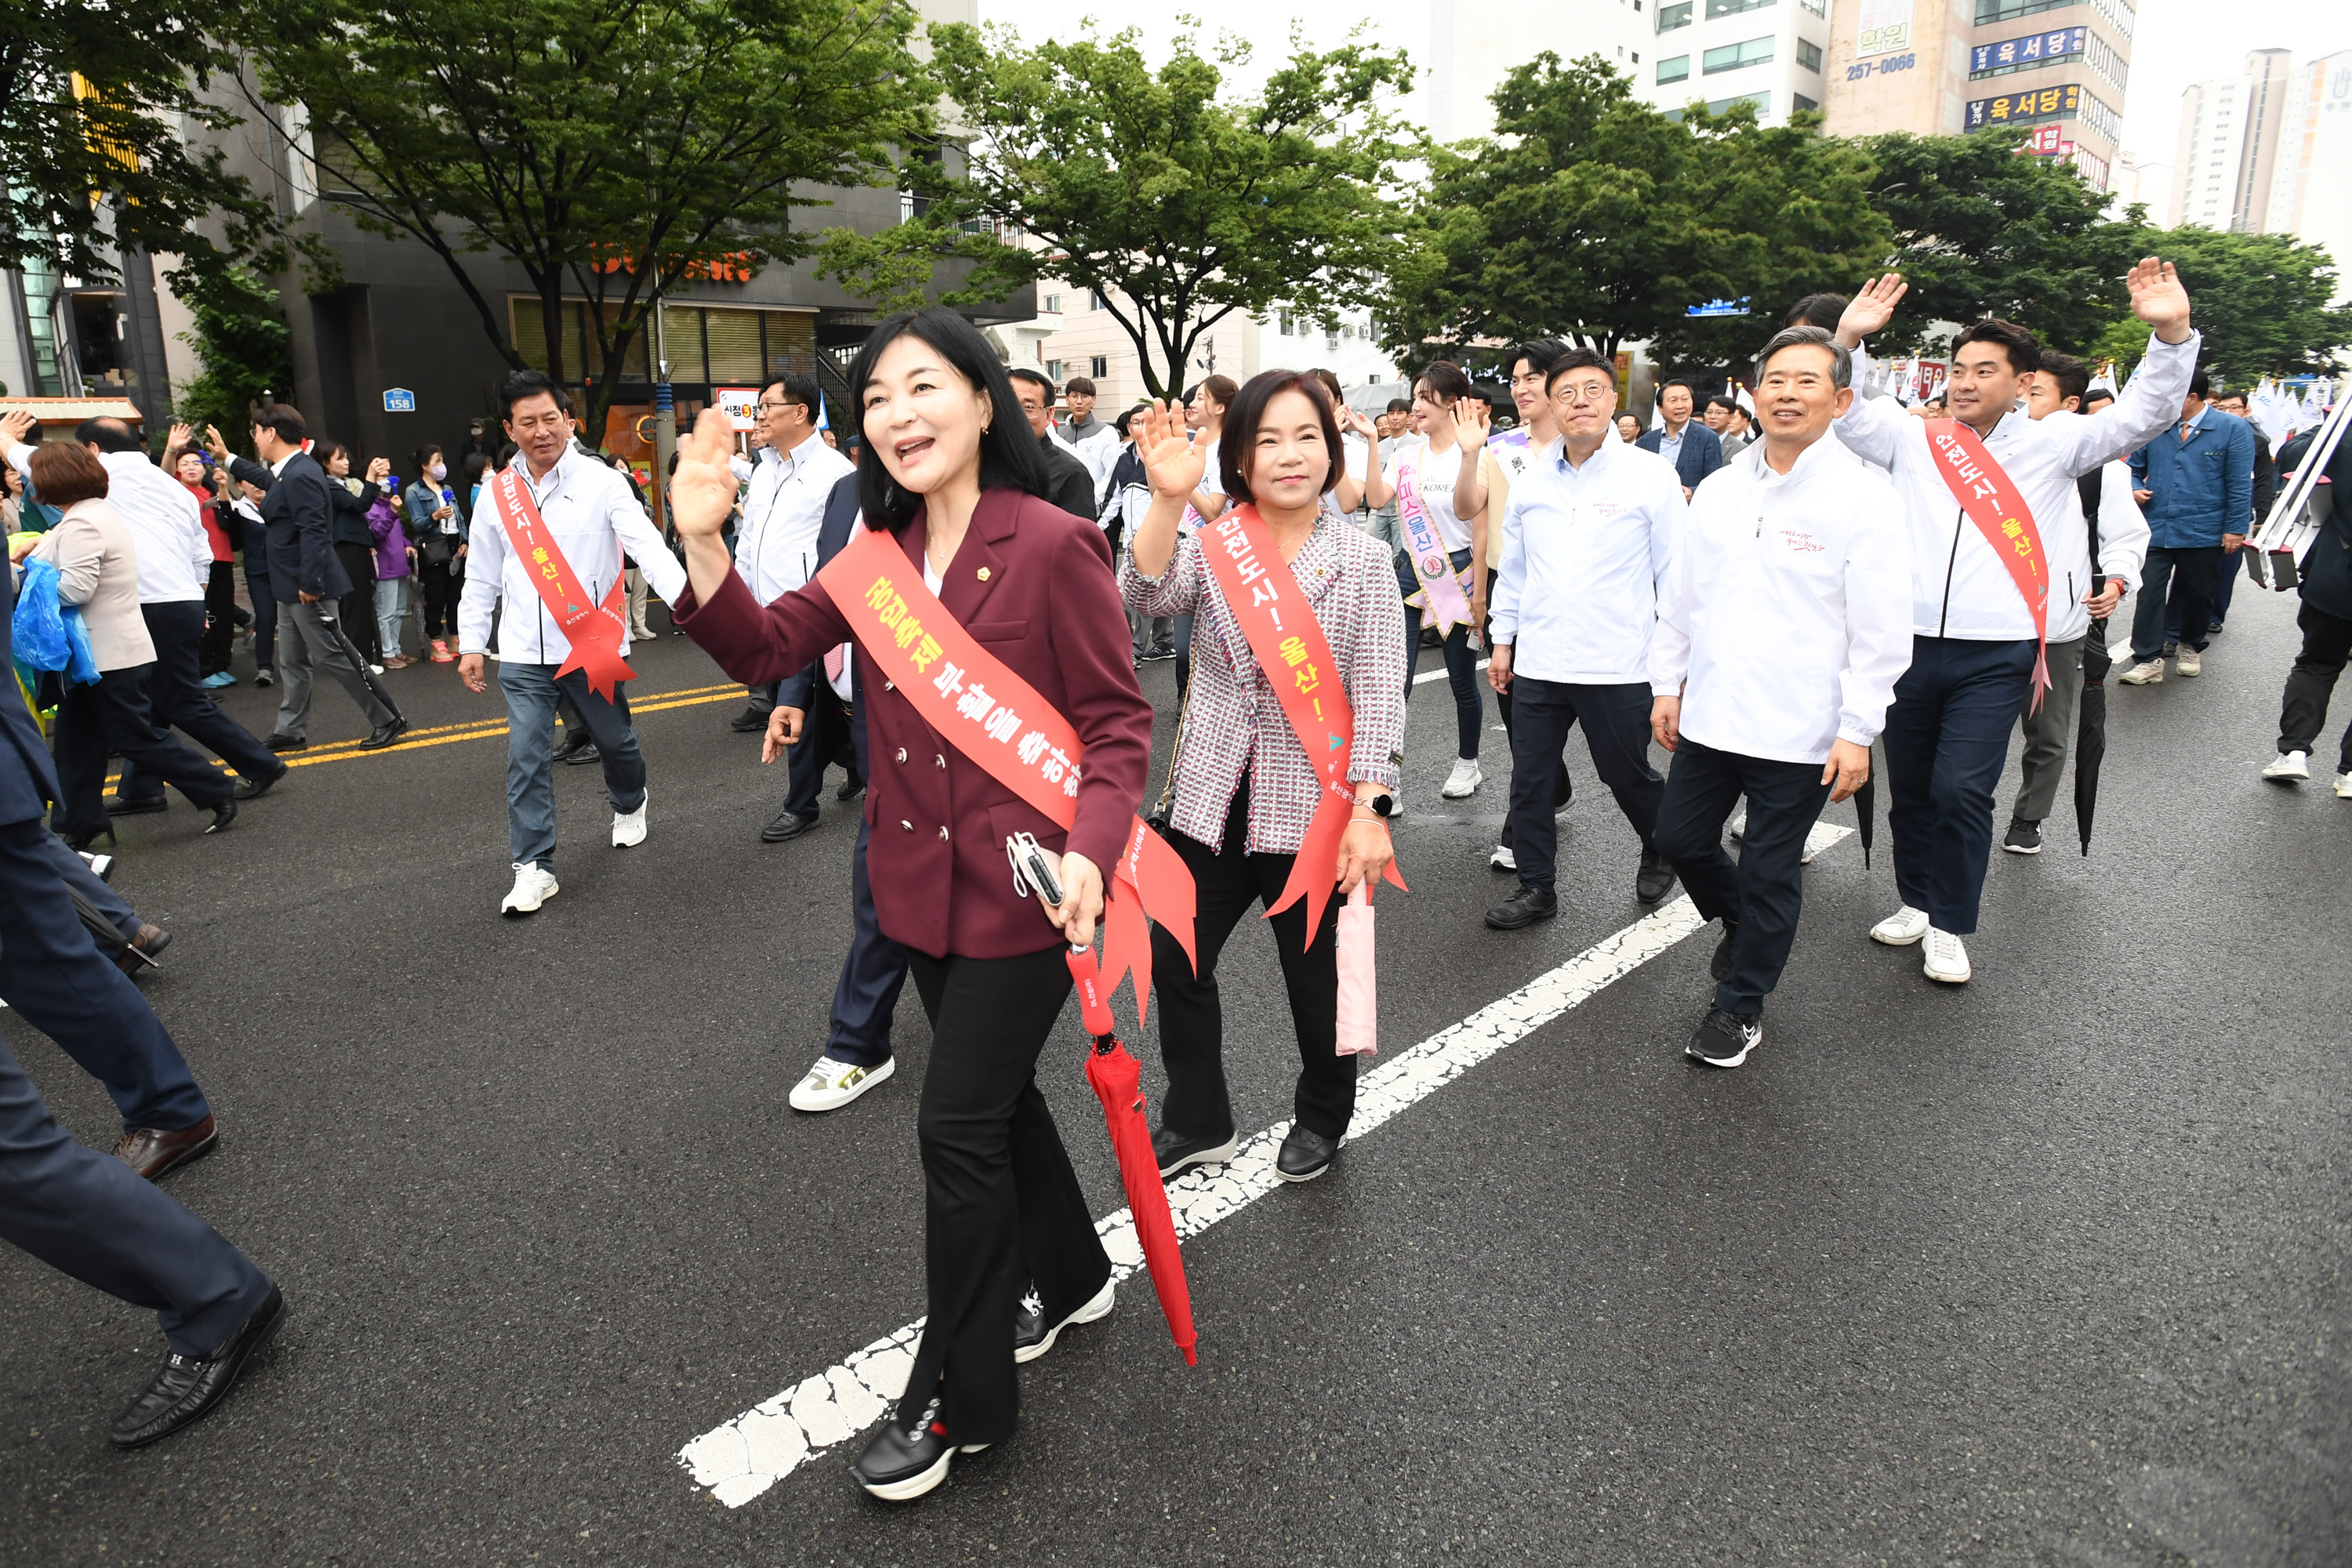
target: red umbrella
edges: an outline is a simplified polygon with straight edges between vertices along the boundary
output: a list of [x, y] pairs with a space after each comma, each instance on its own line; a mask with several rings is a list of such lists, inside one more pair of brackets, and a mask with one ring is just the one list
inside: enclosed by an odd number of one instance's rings
[[1137, 1062], [1115, 1035], [1115, 1018], [1100, 987], [1097, 961], [1092, 946], [1072, 946], [1066, 958], [1076, 984], [1084, 1024], [1095, 1042], [1087, 1062], [1087, 1079], [1102, 1104], [1141, 1249], [1171, 1334], [1188, 1364], [1196, 1364], [1197, 1340], [1177, 1237], [1151, 1141]]

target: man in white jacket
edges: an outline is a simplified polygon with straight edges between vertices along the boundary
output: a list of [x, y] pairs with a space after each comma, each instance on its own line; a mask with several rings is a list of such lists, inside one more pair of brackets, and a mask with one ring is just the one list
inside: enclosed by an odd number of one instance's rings
[[[1801, 907], [1803, 844], [1825, 805], [1849, 796], [1869, 777], [1870, 750], [1912, 650], [1906, 594], [1912, 569], [1910, 543], [1888, 479], [1842, 447], [1830, 426], [1853, 401], [1852, 356], [1819, 327], [1786, 328], [1768, 343], [1756, 364], [1760, 438], [1696, 488], [1660, 592], [1650, 656], [1654, 738], [1675, 756], [1654, 835], [1704, 919], [1725, 922], [1710, 969], [1717, 984], [1711, 1006], [1685, 1051], [1705, 1065], [1736, 1068], [1762, 1040], [1761, 1006], [1786, 964]], [[1722, 846], [1723, 826], [1743, 793], [1749, 803], [1742, 855], [1736, 865]]]
[[[2020, 407], [2042, 352], [2034, 334], [2016, 323], [1986, 319], [1964, 327], [1955, 341], [1947, 395], [1951, 419], [1915, 419], [1890, 400], [1855, 400], [1836, 426], [1841, 443], [1891, 474], [1912, 541], [1914, 649], [1885, 730], [1890, 836], [1901, 907], [1870, 930], [1874, 941], [1898, 946], [1924, 943], [1924, 973], [1929, 980], [1958, 985], [1973, 974], [1963, 939], [1974, 933], [1993, 832], [1992, 804], [2018, 712], [2030, 702], [2048, 630], [2038, 605], [2063, 605], [2089, 586], [2062, 574], [2088, 554], [2074, 480], [2143, 445], [2176, 420], [2198, 356], [2189, 298], [2172, 266], [2148, 257], [2126, 279], [2134, 313], [2154, 330], [2145, 359], [2117, 402], [2099, 416], [2035, 423]], [[1835, 335], [1849, 351], [1889, 321], [1906, 285], [1891, 272], [1862, 289], [1848, 305]], [[2037, 564], [2041, 574], [2030, 600], [2024, 577]], [[1999, 504], [2000, 493], [2014, 496], [2011, 516]]]
[[[2043, 847], [2041, 827], [2055, 803], [2076, 725], [2079, 697], [2085, 683], [2086, 659], [2095, 682], [2108, 670], [2105, 625], [2124, 594], [2137, 588], [2151, 531], [2133, 498], [2128, 466], [2119, 458], [2076, 480], [2077, 501], [2087, 523], [2080, 534], [2070, 526], [2046, 540], [2053, 555], [2053, 574], [2076, 592], [2053, 595], [2049, 607], [2048, 666], [2053, 684], [2038, 706], [2029, 698], [2021, 719], [2022, 777], [2001, 847], [2011, 854], [2037, 855]], [[2027, 410], [2032, 420], [2081, 418], [2088, 391], [2088, 368], [2075, 357], [2047, 350], [2027, 390]], [[2079, 538], [2084, 549], [2079, 560], [2069, 552]]]
[[[583, 668], [560, 673], [573, 647], [542, 598], [538, 574], [563, 567], [591, 605], [602, 606], [622, 576], [625, 547], [666, 604], [685, 589], [686, 576], [621, 473], [575, 447], [568, 398], [541, 372], [523, 371], [509, 375], [501, 390], [507, 436], [519, 447], [509, 469], [522, 479], [561, 563], [535, 562], [518, 552], [486, 486], [473, 523], [459, 613], [462, 680], [475, 693], [487, 690], [484, 663], [498, 607], [499, 679], [510, 714], [508, 783], [511, 857], [516, 880], [501, 909], [509, 917], [528, 916], [559, 890], [552, 869], [556, 838], [551, 741], [559, 689], [571, 697], [597, 746], [613, 809], [612, 842], [616, 848], [642, 844], [646, 833], [646, 767], [629, 717], [625, 683], [614, 684], [610, 700], [594, 689]], [[625, 658], [629, 646], [625, 616], [618, 616], [618, 655]]]

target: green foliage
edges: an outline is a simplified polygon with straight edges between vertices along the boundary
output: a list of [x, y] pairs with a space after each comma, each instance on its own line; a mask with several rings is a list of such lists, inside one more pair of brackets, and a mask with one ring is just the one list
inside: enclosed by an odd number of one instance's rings
[[2122, 279], [2135, 261], [2152, 248], [2151, 237], [2136, 205], [2120, 221], [2105, 216], [2108, 198], [2055, 159], [2018, 155], [2021, 132], [1943, 136], [1893, 133], [1863, 140], [1876, 167], [1869, 197], [1891, 220], [1897, 242], [1890, 265], [1904, 274], [1911, 289], [1882, 348], [1887, 354], [1922, 352], [1936, 321], [1964, 322], [1990, 316], [2019, 321], [2053, 347], [2084, 353], [2111, 323], [2129, 320], [2129, 301]]
[[268, 96], [308, 106], [321, 189], [375, 232], [415, 239], [437, 254], [469, 300], [488, 338], [516, 365], [504, 299], [485, 296], [463, 266], [467, 252], [496, 252], [520, 266], [540, 298], [552, 374], [575, 384], [583, 368], [562, 363], [563, 300], [584, 300], [594, 341], [587, 428], [600, 432], [612, 393], [661, 292], [716, 268], [740, 272], [809, 254], [816, 237], [794, 226], [795, 214], [824, 204], [814, 188], [870, 184], [889, 170], [889, 148], [924, 136], [936, 89], [908, 49], [916, 16], [902, 0], [421, 0], [393, 8], [361, 0], [295, 0], [257, 16], [250, 45]]
[[[995, 300], [1046, 276], [1103, 293], [1111, 314], [1137, 347], [1147, 388], [1162, 395], [1197, 378], [1192, 352], [1218, 321], [1237, 310], [1263, 313], [1280, 304], [1315, 319], [1370, 299], [1396, 255], [1400, 216], [1381, 192], [1410, 149], [1382, 106], [1412, 81], [1404, 57], [1351, 42], [1322, 54], [1299, 48], [1255, 100], [1220, 101], [1220, 67], [1243, 58], [1236, 48], [1213, 62], [1186, 36], [1156, 71], [1142, 58], [1134, 31], [1023, 48], [1008, 35], [947, 24], [931, 28], [934, 67], [972, 139], [961, 164], [918, 162], [906, 174], [925, 205], [908, 223], [869, 237], [835, 231], [829, 238], [825, 270], [895, 306], [919, 302], [931, 292], [940, 262], [959, 258], [971, 270], [940, 298], [952, 304]], [[1026, 231], [1043, 249], [1001, 242], [999, 235]]]
[[[1811, 115], [1783, 130], [1759, 129], [1750, 105], [1714, 117], [1696, 108], [1680, 123], [1634, 100], [1631, 82], [1596, 55], [1564, 64], [1549, 52], [1513, 71], [1496, 91], [1496, 135], [1433, 154], [1433, 176], [1416, 210], [1412, 243], [1394, 269], [1383, 319], [1391, 349], [1410, 359], [1433, 343], [1475, 359], [1480, 344], [1558, 334], [1612, 354], [1624, 341], [1648, 339], [1661, 355], [1733, 360], [1751, 352], [1779, 311], [1803, 293], [1856, 284], [1885, 251], [1887, 226], [1863, 197], [1869, 164], [1847, 144], [1822, 138]], [[1687, 308], [1717, 298], [1752, 299], [1755, 314], [1728, 321], [1692, 321]]]
[[[2331, 372], [2336, 353], [2352, 345], [2352, 306], [2330, 307], [2337, 288], [2336, 269], [2326, 251], [2284, 236], [2231, 233], [2189, 226], [2147, 236], [2148, 251], [2174, 263], [2192, 302], [2193, 323], [2203, 336], [2200, 361], [2218, 384], [2249, 388], [2263, 376]], [[2145, 353], [2147, 332], [2127, 317], [2106, 331], [2092, 351], [2095, 358], [2113, 360], [2126, 374]]]
[[249, 438], [249, 411], [270, 392], [287, 395], [294, 381], [289, 331], [280, 312], [278, 293], [247, 268], [222, 268], [197, 279], [183, 298], [194, 317], [195, 331], [181, 335], [194, 348], [203, 370], [174, 399], [174, 417], [201, 428], [207, 423], [217, 426], [225, 437], [242, 447]]
[[238, 123], [237, 117], [206, 100], [206, 63], [244, 12], [226, 0], [113, 0], [102, 6], [40, 0], [0, 0], [0, 268], [44, 258], [62, 273], [96, 279], [115, 277], [117, 246], [184, 258], [174, 281], [262, 251], [278, 266], [275, 216], [268, 201], [229, 170], [221, 150], [184, 141], [181, 129], [218, 133]]

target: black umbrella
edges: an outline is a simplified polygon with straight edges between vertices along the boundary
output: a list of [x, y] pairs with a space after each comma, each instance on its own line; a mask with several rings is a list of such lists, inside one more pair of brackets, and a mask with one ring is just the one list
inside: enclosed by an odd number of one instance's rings
[[2095, 810], [2099, 771], [2105, 747], [2106, 694], [2103, 682], [2113, 665], [2105, 647], [2106, 621], [2094, 620], [2083, 648], [2083, 680], [2078, 710], [2078, 732], [2075, 744], [2074, 802], [2082, 855], [2087, 857]]
[[90, 933], [101, 952], [120, 963], [121, 954], [127, 952], [134, 956], [143, 967], [161, 968], [159, 963], [124, 938], [119, 929], [99, 910], [92, 901], [78, 889], [68, 885], [67, 889], [82, 923]]
[[1859, 835], [1866, 869], [1870, 868], [1870, 853], [1874, 838], [1874, 790], [1877, 770], [1877, 759], [1874, 745], [1869, 774], [1852, 797], [1856, 813]]

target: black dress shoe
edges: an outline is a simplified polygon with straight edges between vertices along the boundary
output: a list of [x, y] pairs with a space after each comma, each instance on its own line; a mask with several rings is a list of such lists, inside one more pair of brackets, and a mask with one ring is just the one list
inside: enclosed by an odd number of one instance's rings
[[1670, 864], [1654, 853], [1645, 852], [1642, 857], [1636, 880], [1636, 893], [1638, 901], [1645, 905], [1655, 905], [1664, 900], [1674, 889], [1676, 875]]
[[212, 819], [203, 830], [205, 834], [209, 835], [225, 831], [233, 825], [237, 816], [238, 808], [236, 801], [233, 796], [222, 800], [213, 810]]
[[768, 726], [771, 710], [751, 707], [730, 722], [730, 728], [734, 733], [763, 733]]
[[307, 748], [307, 740], [280, 734], [273, 733], [265, 742], [267, 748], [274, 752], [281, 752], [299, 751]]
[[290, 771], [289, 767], [281, 765], [276, 773], [259, 777], [240, 779], [233, 789], [233, 797], [240, 801], [255, 799], [264, 795], [284, 779]]
[[152, 795], [131, 800], [110, 795], [105, 801], [105, 808], [110, 816], [142, 815], [163, 813], [168, 809], [168, 800], [164, 795], [160, 792]]
[[1237, 1148], [1237, 1136], [1233, 1132], [1210, 1136], [1191, 1136], [1163, 1126], [1153, 1132], [1153, 1145], [1160, 1175], [1167, 1180], [1191, 1165], [1221, 1163], [1231, 1161]]
[[584, 765], [600, 763], [601, 752], [592, 741], [578, 747], [568, 750], [561, 759], [566, 765]]
[[1709, 966], [1711, 977], [1718, 983], [1726, 982], [1731, 970], [1733, 951], [1738, 931], [1738, 922], [1726, 921], [1721, 937], [1710, 958]]
[[814, 815], [803, 816], [788, 810], [781, 813], [760, 832], [761, 842], [771, 844], [784, 843], [813, 830], [819, 819]]
[[915, 1430], [903, 1429], [895, 1418], [886, 1423], [853, 1466], [853, 1475], [861, 1488], [878, 1499], [894, 1501], [912, 1500], [937, 1488], [946, 1479], [953, 1458], [960, 1452], [978, 1452], [988, 1444], [956, 1446], [933, 1416], [938, 1407], [935, 1402]]
[[552, 760], [559, 763], [566, 762], [575, 753], [592, 744], [588, 732], [583, 729], [567, 728], [563, 731], [563, 742], [553, 752]]
[[396, 717], [373, 731], [367, 738], [360, 743], [359, 751], [370, 751], [383, 749], [397, 742], [409, 727], [405, 717]]
[[113, 830], [109, 826], [79, 833], [60, 833], [69, 847], [77, 852], [87, 852], [90, 845], [101, 837], [114, 839]]
[[1315, 1179], [1328, 1170], [1340, 1146], [1340, 1140], [1326, 1137], [1295, 1122], [1280, 1147], [1276, 1164], [1276, 1173], [1280, 1181], [1300, 1183]]
[[1517, 930], [1556, 916], [1559, 901], [1554, 891], [1523, 883], [1512, 897], [1487, 910], [1485, 918], [1487, 927], [1499, 931]]
[[171, 1353], [150, 1384], [120, 1416], [108, 1436], [115, 1447], [127, 1449], [146, 1446], [175, 1432], [211, 1411], [226, 1396], [252, 1357], [278, 1331], [286, 1310], [282, 1294], [273, 1283], [267, 1299], [236, 1331], [208, 1357], [200, 1359]]
[[845, 781], [836, 790], [835, 797], [839, 802], [849, 802], [861, 796], [866, 790], [866, 782], [862, 778], [852, 776]]

